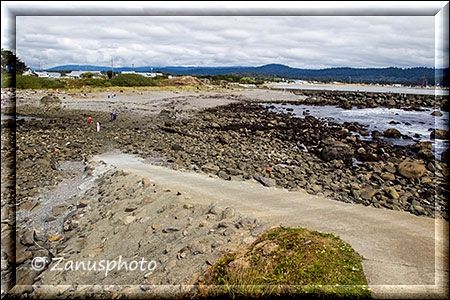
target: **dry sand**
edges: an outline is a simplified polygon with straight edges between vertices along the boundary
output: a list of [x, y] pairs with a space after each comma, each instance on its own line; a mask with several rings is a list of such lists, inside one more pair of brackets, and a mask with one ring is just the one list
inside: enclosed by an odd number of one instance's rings
[[[132, 113], [146, 115], [151, 115], [159, 113], [163, 109], [174, 111], [178, 115], [184, 115], [193, 110], [224, 105], [234, 102], [245, 101], [257, 101], [266, 102], [283, 100], [288, 101], [302, 100], [305, 96], [299, 96], [289, 92], [275, 90], [261, 89], [219, 89], [210, 91], [200, 90], [185, 90], [181, 91], [163, 90], [142, 90], [118, 92], [115, 98], [107, 98], [113, 92], [76, 93], [54, 92], [53, 94], [60, 98], [64, 109], [100, 111], [123, 113]], [[17, 91], [17, 105], [39, 105], [39, 101], [43, 96], [47, 95], [47, 91]]]

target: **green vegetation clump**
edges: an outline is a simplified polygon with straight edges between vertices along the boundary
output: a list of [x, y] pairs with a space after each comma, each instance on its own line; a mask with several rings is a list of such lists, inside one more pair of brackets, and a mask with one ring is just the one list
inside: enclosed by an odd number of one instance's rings
[[83, 84], [87, 86], [103, 87], [107, 86], [111, 86], [111, 83], [108, 81], [103, 79], [95, 78], [88, 78], [83, 81]]
[[81, 78], [91, 78], [97, 75], [96, 73], [90, 72], [86, 72], [81, 74]]
[[120, 74], [110, 79], [110, 81], [111, 85], [116, 86], [156, 86], [157, 82], [154, 80], [150, 78], [141, 75], [135, 74]]
[[39, 89], [46, 88], [50, 89], [55, 88], [64, 88], [65, 84], [59, 80], [57, 79], [52, 79], [35, 77], [29, 76], [17, 75], [16, 78], [16, 88], [21, 89]]
[[207, 273], [201, 285], [207, 287], [201, 292], [201, 296], [214, 296], [249, 297], [254, 298], [280, 296], [331, 298], [370, 298], [370, 291], [361, 264], [361, 257], [346, 243], [332, 234], [326, 234], [299, 228], [276, 228], [264, 234], [255, 241], [246, 251], [239, 254], [229, 254], [215, 264]]
[[234, 74], [226, 74], [224, 75], [220, 74], [218, 75], [196, 75], [197, 78], [202, 78], [210, 80], [211, 84], [214, 85], [221, 85], [222, 82], [239, 82], [239, 81], [241, 78], [242, 77]]
[[1, 72], [1, 88], [5, 88], [12, 87], [13, 83], [12, 82], [13, 74], [11, 73], [5, 72]]
[[248, 77], [242, 77], [239, 81], [239, 83], [244, 84], [262, 84], [266, 81], [263, 79], [254, 78]]
[[19, 59], [11, 50], [1, 48], [1, 67], [2, 77], [4, 72], [13, 73], [18, 73], [20, 74], [24, 72], [27, 68], [26, 64]]

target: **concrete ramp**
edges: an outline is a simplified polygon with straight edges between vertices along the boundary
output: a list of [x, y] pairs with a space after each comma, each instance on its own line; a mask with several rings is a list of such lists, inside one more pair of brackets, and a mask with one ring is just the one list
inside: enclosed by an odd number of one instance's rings
[[268, 224], [306, 228], [338, 235], [352, 246], [364, 259], [362, 265], [374, 297], [381, 298], [446, 298], [448, 294], [448, 222], [415, 215], [409, 213], [375, 208], [356, 204], [349, 204], [308, 194], [302, 191], [289, 192], [285, 189], [264, 187], [260, 183], [227, 181], [192, 172], [183, 172], [148, 164], [138, 157], [118, 152], [108, 152], [93, 158], [97, 161], [103, 161], [120, 169], [148, 178], [159, 186], [185, 193], [190, 197], [190, 201], [205, 204], [216, 202], [221, 206], [231, 206], [244, 215], [254, 217]]

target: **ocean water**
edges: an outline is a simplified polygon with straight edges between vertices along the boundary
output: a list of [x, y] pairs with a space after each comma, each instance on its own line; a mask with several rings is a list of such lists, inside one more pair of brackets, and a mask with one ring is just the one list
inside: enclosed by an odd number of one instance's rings
[[388, 93], [414, 94], [421, 95], [449, 95], [449, 90], [439, 89], [425, 89], [397, 87], [370, 86], [350, 85], [322, 85], [300, 84], [290, 84], [286, 85], [276, 85], [273, 87], [284, 89], [324, 90], [329, 91], [342, 91], [365, 92]]
[[[449, 112], [440, 111], [443, 115], [439, 117], [431, 115], [434, 109], [426, 108], [422, 108], [422, 111], [412, 111], [400, 109], [382, 107], [358, 109], [359, 108], [344, 109], [334, 106], [321, 106], [303, 105], [262, 103], [265, 107], [273, 106], [272, 111], [283, 113], [292, 113], [294, 117], [304, 118], [303, 112], [306, 112], [315, 117], [323, 120], [327, 120], [341, 124], [345, 122], [356, 122], [364, 126], [365, 130], [370, 133], [375, 130], [382, 132], [389, 128], [394, 128], [400, 131], [401, 134], [410, 136], [413, 139], [397, 139], [380, 137], [397, 145], [408, 145], [413, 144], [418, 141], [425, 141], [432, 142], [432, 150], [438, 159], [440, 159], [440, 154], [449, 147], [448, 141], [440, 140], [430, 140], [430, 134], [432, 129], [443, 129], [448, 130], [449, 124]], [[363, 140], [371, 140], [371, 136], [363, 136], [356, 134]]]

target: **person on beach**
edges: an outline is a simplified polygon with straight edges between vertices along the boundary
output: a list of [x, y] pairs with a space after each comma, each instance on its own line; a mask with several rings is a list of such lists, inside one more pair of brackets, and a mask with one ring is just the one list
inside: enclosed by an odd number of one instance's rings
[[117, 114], [115, 113], [113, 113], [113, 120], [116, 120], [117, 116]]
[[114, 115], [111, 111], [110, 116], [110, 121], [113, 121], [114, 119]]
[[99, 132], [100, 130], [100, 122], [97, 122], [96, 125], [96, 131]]
[[91, 117], [88, 117], [88, 127], [90, 127], [91, 123]]

